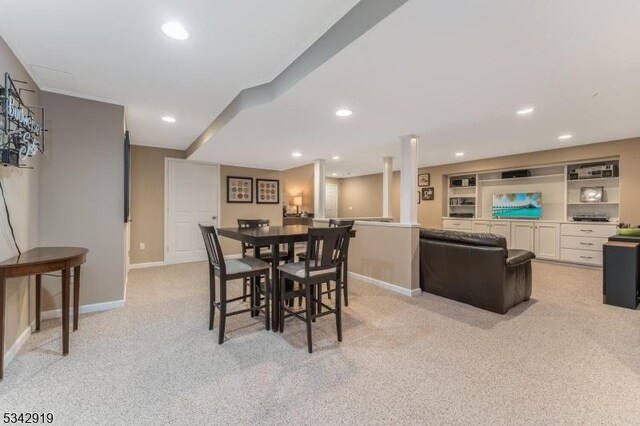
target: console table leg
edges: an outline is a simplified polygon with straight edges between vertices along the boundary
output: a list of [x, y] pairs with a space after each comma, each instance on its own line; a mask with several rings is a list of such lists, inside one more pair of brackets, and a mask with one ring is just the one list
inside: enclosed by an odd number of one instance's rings
[[76, 266], [74, 269], [74, 308], [73, 329], [74, 331], [78, 329], [79, 313], [79, 306], [80, 284], [80, 266]]
[[4, 366], [4, 330], [5, 326], [4, 322], [5, 318], [5, 296], [6, 292], [5, 287], [6, 278], [0, 278], [0, 380], [4, 379], [3, 378]]
[[36, 277], [35, 287], [36, 295], [35, 294], [36, 304], [36, 331], [40, 331], [41, 319], [41, 284], [42, 284], [41, 280], [42, 276], [38, 274]]
[[69, 351], [69, 319], [70, 297], [70, 268], [62, 269], [62, 314], [63, 348], [63, 355], [67, 355]]

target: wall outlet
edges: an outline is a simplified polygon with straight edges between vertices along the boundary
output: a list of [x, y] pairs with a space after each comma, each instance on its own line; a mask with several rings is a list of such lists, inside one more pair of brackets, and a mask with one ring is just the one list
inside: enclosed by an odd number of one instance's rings
[[139, 249], [141, 250], [145, 250], [146, 248], [146, 247], [145, 243], [140, 243], [139, 245]]

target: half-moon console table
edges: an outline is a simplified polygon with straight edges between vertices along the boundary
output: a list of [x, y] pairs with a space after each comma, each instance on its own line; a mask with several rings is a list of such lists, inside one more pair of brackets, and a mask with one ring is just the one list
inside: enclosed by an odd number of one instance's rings
[[63, 355], [67, 355], [69, 351], [69, 332], [70, 276], [71, 268], [74, 268], [74, 317], [73, 326], [74, 332], [78, 327], [79, 296], [80, 282], [80, 265], [86, 262], [87, 249], [76, 247], [37, 247], [22, 254], [6, 260], [0, 263], [0, 380], [2, 380], [4, 371], [4, 342], [6, 279], [25, 276], [36, 275], [36, 330], [40, 330], [41, 278], [42, 274], [58, 271], [62, 271], [62, 317], [63, 339]]

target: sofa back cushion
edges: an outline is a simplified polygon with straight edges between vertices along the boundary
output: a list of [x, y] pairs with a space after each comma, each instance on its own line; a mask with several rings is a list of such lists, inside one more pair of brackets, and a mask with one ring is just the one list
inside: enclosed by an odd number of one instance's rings
[[506, 238], [495, 234], [463, 232], [459, 231], [452, 231], [437, 229], [420, 229], [420, 239], [437, 240], [451, 243], [455, 243], [473, 246], [479, 246], [500, 248], [504, 250], [505, 258], [507, 254], [507, 245]]

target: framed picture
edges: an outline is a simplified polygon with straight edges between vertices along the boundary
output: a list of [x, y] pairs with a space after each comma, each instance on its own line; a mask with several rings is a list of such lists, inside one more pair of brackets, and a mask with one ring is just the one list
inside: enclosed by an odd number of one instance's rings
[[253, 178], [247, 177], [241, 177], [227, 176], [227, 203], [253, 203]]
[[423, 174], [418, 174], [418, 186], [421, 187], [426, 187], [430, 185], [430, 173], [421, 173]]
[[422, 200], [429, 201], [435, 200], [434, 199], [434, 188], [432, 187], [421, 188], [422, 194]]
[[420, 204], [421, 202], [421, 192], [419, 191], [416, 192], [418, 193], [417, 196], [418, 194], [417, 199], [417, 204]]
[[263, 179], [256, 179], [256, 204], [279, 204], [279, 180]]

